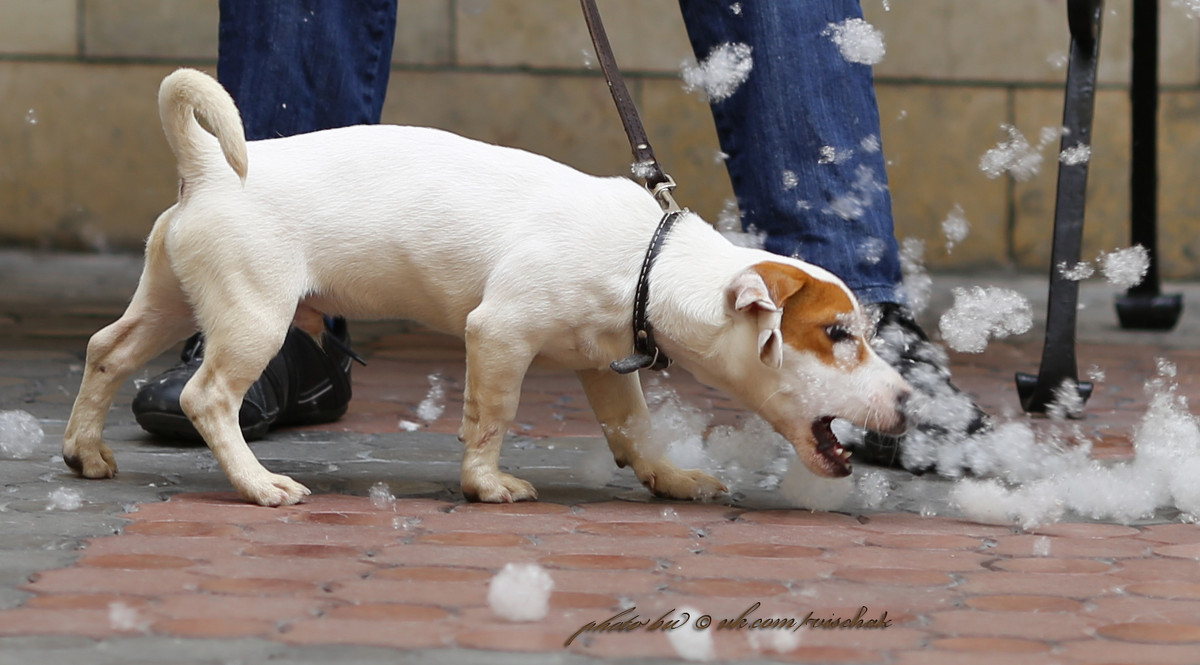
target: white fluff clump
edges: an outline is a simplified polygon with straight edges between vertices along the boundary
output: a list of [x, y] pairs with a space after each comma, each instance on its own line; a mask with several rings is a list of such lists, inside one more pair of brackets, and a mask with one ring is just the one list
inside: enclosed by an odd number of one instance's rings
[[815, 511], [829, 511], [839, 509], [848, 503], [855, 489], [855, 484], [852, 476], [837, 478], [828, 478], [815, 475], [800, 460], [795, 460], [782, 479], [779, 486], [780, 491], [786, 500], [794, 506]]
[[685, 660], [697, 662], [703, 662], [715, 659], [715, 649], [711, 632], [707, 629], [697, 629], [692, 622], [703, 613], [691, 607], [679, 607], [679, 615], [686, 614], [693, 619], [687, 624], [666, 632], [669, 642], [674, 649], [677, 655]]
[[1007, 172], [1016, 180], [1022, 182], [1029, 180], [1039, 172], [1043, 161], [1042, 150], [1051, 142], [1062, 135], [1062, 128], [1046, 127], [1042, 129], [1039, 143], [1034, 147], [1015, 126], [1004, 124], [1000, 128], [1007, 134], [1007, 138], [999, 142], [981, 157], [979, 168], [991, 179], [997, 178]]
[[942, 233], [946, 240], [945, 246], [948, 253], [952, 251], [955, 246], [965, 240], [969, 234], [970, 224], [961, 205], [956, 204], [952, 210], [941, 224]]
[[79, 509], [83, 504], [83, 500], [82, 493], [78, 490], [66, 487], [60, 487], [48, 493], [49, 504], [45, 510], [54, 510], [73, 511]]
[[719, 102], [731, 96], [747, 80], [753, 67], [752, 48], [744, 43], [723, 43], [714, 48], [701, 63], [684, 63], [681, 69], [681, 75], [687, 91], [703, 90], [711, 102]]
[[1026, 529], [1058, 520], [1068, 513], [1091, 519], [1129, 523], [1154, 516], [1159, 509], [1177, 509], [1183, 522], [1200, 520], [1200, 447], [1200, 423], [1188, 410], [1187, 398], [1178, 394], [1174, 366], [1160, 360], [1158, 377], [1146, 383], [1151, 405], [1134, 431], [1134, 460], [1109, 465], [1089, 458], [1086, 447], [1066, 447], [1052, 439], [1049, 443], [1037, 442], [1026, 424], [1007, 423], [988, 436], [973, 439], [975, 449], [987, 459], [980, 471], [998, 476], [992, 479], [959, 481], [950, 496], [969, 518], [989, 522], [1016, 524]]
[[1070, 166], [1087, 163], [1090, 159], [1091, 155], [1091, 147], [1085, 144], [1077, 144], [1077, 145], [1060, 151], [1059, 160], [1062, 164]]
[[925, 245], [923, 240], [916, 238], [905, 238], [900, 244], [900, 259], [902, 274], [902, 288], [912, 312], [916, 315], [920, 315], [928, 306], [931, 298], [932, 288], [932, 280], [924, 264]]
[[6, 457], [16, 459], [28, 458], [41, 443], [44, 437], [44, 432], [37, 418], [27, 412], [19, 410], [0, 411], [0, 452]]
[[1148, 272], [1150, 259], [1148, 250], [1139, 244], [1128, 248], [1120, 249], [1103, 254], [1100, 258], [1101, 271], [1109, 283], [1123, 289], [1127, 289], [1139, 284]]
[[488, 603], [493, 612], [509, 621], [518, 622], [540, 621], [548, 614], [550, 594], [555, 584], [549, 574], [537, 564], [527, 563], [523, 564], [509, 563], [491, 580], [488, 595]]
[[979, 353], [985, 350], [989, 339], [997, 339], [1026, 332], [1032, 327], [1032, 309], [1027, 299], [1016, 291], [997, 287], [976, 287], [971, 289], [953, 288], [955, 303], [939, 320], [939, 328], [944, 339], [951, 348], [959, 352]]
[[385, 483], [381, 482], [376, 482], [369, 490], [369, 496], [374, 507], [380, 510], [395, 510], [396, 502], [396, 498], [392, 493], [389, 486]]
[[830, 23], [822, 34], [828, 36], [838, 48], [843, 58], [849, 62], [868, 65], [875, 65], [882, 61], [886, 52], [883, 33], [862, 18], [852, 18], [839, 23]]
[[428, 376], [430, 387], [425, 398], [417, 407], [417, 415], [422, 421], [431, 422], [441, 417], [445, 408], [445, 391], [443, 378], [438, 374], [432, 374]]

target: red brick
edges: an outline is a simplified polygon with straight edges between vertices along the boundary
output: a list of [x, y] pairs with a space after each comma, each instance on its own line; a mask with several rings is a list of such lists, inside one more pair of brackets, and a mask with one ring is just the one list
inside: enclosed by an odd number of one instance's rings
[[964, 581], [955, 589], [961, 592], [973, 594], [1016, 594], [1049, 595], [1080, 599], [1118, 593], [1124, 581], [1109, 574], [1033, 574], [999, 571], [983, 571], [964, 575]]
[[552, 611], [567, 609], [613, 609], [620, 603], [615, 596], [597, 593], [589, 593], [556, 591], [551, 594], [550, 601], [550, 607]]
[[1140, 596], [1173, 599], [1200, 600], [1200, 583], [1170, 582], [1145, 582], [1141, 583], [1128, 585], [1124, 589], [1126, 593]]
[[575, 527], [576, 533], [581, 533], [607, 537], [622, 538], [638, 538], [642, 537], [665, 538], [694, 538], [693, 530], [684, 525], [675, 523], [635, 522], [578, 522]]
[[1065, 559], [1046, 557], [1037, 558], [1022, 558], [1004, 559], [997, 561], [993, 564], [994, 568], [1005, 571], [1025, 573], [1063, 574], [1090, 574], [1110, 572], [1115, 568], [1106, 562], [1089, 559]]
[[992, 611], [1041, 612], [1073, 612], [1082, 610], [1083, 604], [1075, 600], [1053, 596], [1023, 595], [988, 595], [970, 597], [964, 602], [968, 606], [979, 610]]
[[327, 544], [257, 544], [249, 547], [242, 552], [242, 556], [268, 558], [307, 558], [324, 559], [353, 560], [365, 556], [363, 550], [358, 547]]
[[1100, 617], [1111, 623], [1128, 622], [1136, 622], [1148, 619], [1165, 622], [1200, 624], [1200, 600], [1182, 600], [1129, 596], [1113, 597], [1094, 599], [1089, 606], [1088, 611], [1089, 616]]
[[1139, 539], [1119, 537], [1106, 538], [1054, 537], [1031, 535], [1016, 535], [997, 539], [997, 545], [991, 552], [997, 555], [1022, 557], [1037, 556], [1048, 558], [1135, 558], [1147, 556], [1151, 553], [1152, 548], [1151, 544]]
[[615, 555], [587, 554], [558, 554], [540, 557], [539, 561], [542, 565], [551, 568], [611, 570], [657, 570], [659, 566], [657, 561], [643, 557]]
[[349, 644], [404, 649], [424, 649], [448, 647], [453, 644], [454, 628], [450, 623], [430, 621], [394, 623], [387, 621], [371, 621], [344, 619], [321, 618], [298, 621], [288, 625], [281, 634], [276, 635], [273, 639], [292, 644]]
[[651, 522], [676, 523], [694, 527], [725, 523], [741, 514], [742, 510], [711, 503], [688, 503], [651, 501], [646, 503], [614, 501], [579, 504], [576, 508], [578, 516], [584, 520], [606, 522]]
[[493, 572], [486, 570], [444, 566], [414, 566], [382, 569], [373, 573], [370, 579], [384, 579], [398, 581], [443, 582], [477, 582], [490, 580], [493, 576]]
[[179, 637], [229, 639], [249, 637], [270, 637], [276, 632], [275, 622], [266, 620], [236, 619], [213, 617], [203, 617], [201, 618], [168, 619], [155, 622], [150, 629], [155, 633], [172, 635]]
[[591, 592], [613, 590], [619, 590], [624, 595], [653, 593], [668, 583], [671, 579], [659, 573], [628, 570], [564, 569], [549, 571], [555, 585], [555, 591]]
[[1186, 559], [1200, 560], [1200, 542], [1168, 545], [1160, 545], [1154, 548], [1154, 553], [1162, 556]]
[[928, 630], [942, 635], [958, 637], [976, 636], [1058, 641], [1083, 638], [1089, 636], [1094, 628], [1102, 623], [1098, 620], [1071, 614], [1057, 614], [1051, 617], [1032, 613], [1010, 612], [989, 612], [973, 610], [950, 610], [929, 615]]
[[1200, 542], [1200, 526], [1193, 524], [1184, 524], [1176, 523], [1172, 524], [1151, 525], [1142, 528], [1138, 538], [1154, 542], [1170, 544], [1184, 544]]
[[762, 511], [749, 511], [742, 514], [738, 517], [738, 521], [764, 525], [783, 526], [818, 527], [822, 528], [841, 527], [856, 527], [860, 523], [854, 517], [837, 513], [800, 510], [764, 510]]
[[227, 595], [194, 593], [190, 594], [172, 594], [161, 597], [153, 608], [153, 613], [163, 617], [179, 619], [198, 619], [261, 620], [274, 622], [304, 618], [335, 604], [327, 600], [289, 596], [244, 596], [233, 600]]
[[737, 520], [707, 527], [705, 535], [699, 542], [715, 544], [727, 544], [747, 542], [778, 544], [825, 548], [836, 548], [862, 545], [870, 533], [852, 528], [821, 526], [802, 526], [782, 524], [774, 524]]
[[493, 627], [478, 627], [471, 625], [460, 627], [456, 634], [456, 642], [459, 647], [474, 649], [523, 652], [562, 652], [564, 642], [569, 636], [558, 630], [548, 630], [536, 624], [513, 623], [509, 626]]
[[952, 651], [991, 653], [1032, 653], [1049, 652], [1049, 646], [1043, 642], [1006, 638], [974, 637], [964, 637], [962, 638], [945, 638], [935, 640], [930, 644], [931, 648]]
[[326, 615], [329, 619], [342, 620], [380, 621], [389, 622], [421, 622], [440, 621], [445, 619], [449, 616], [446, 611], [433, 606], [402, 604], [404, 603], [380, 603], [376, 602], [357, 605], [344, 605], [332, 608]]
[[787, 593], [787, 588], [781, 584], [758, 580], [740, 580], [709, 578], [695, 578], [671, 583], [667, 589], [673, 592], [701, 596], [740, 596], [767, 597]]
[[1108, 639], [1147, 644], [1195, 644], [1200, 643], [1200, 625], [1156, 622], [1134, 622], [1105, 625], [1097, 629], [1097, 634]]
[[366, 579], [356, 579], [334, 583], [329, 586], [329, 596], [352, 603], [410, 603], [442, 606], [450, 608], [486, 604], [489, 582], [484, 580], [459, 582], [443, 581], [395, 581], [373, 577]]
[[868, 536], [865, 542], [869, 545], [887, 548], [927, 550], [975, 550], [982, 546], [982, 540], [976, 537], [953, 535], [893, 533], [880, 533]]
[[1191, 560], [1178, 558], [1159, 557], [1155, 558], [1124, 560], [1120, 562], [1120, 568], [1112, 573], [1114, 577], [1140, 581], [1177, 581], [1191, 583], [1197, 581], [1197, 563]]
[[837, 551], [834, 557], [841, 567], [874, 568], [879, 567], [902, 568], [920, 570], [934, 570], [944, 572], [971, 572], [981, 569], [983, 564], [991, 558], [987, 555], [963, 550], [923, 550], [865, 546], [856, 548], [850, 548]]
[[1060, 523], [1045, 525], [1034, 529], [1034, 533], [1072, 538], [1084, 539], [1088, 538], [1095, 539], [1117, 538], [1135, 536], [1139, 535], [1139, 529], [1115, 524], [1093, 523], [1082, 523], [1060, 522]]
[[356, 560], [325, 559], [302, 557], [270, 557], [231, 556], [216, 558], [207, 563], [194, 566], [191, 571], [210, 576], [244, 578], [275, 578], [320, 583], [332, 580], [358, 578], [374, 570], [374, 565]]
[[531, 547], [450, 547], [433, 544], [400, 544], [386, 547], [377, 552], [371, 561], [380, 566], [460, 566], [498, 570], [508, 563], [527, 562], [536, 562], [539, 554]]
[[701, 549], [702, 541], [696, 539], [657, 537], [611, 537], [578, 533], [564, 533], [538, 536], [536, 549], [541, 556], [588, 554], [614, 556], [629, 556], [666, 559], [690, 555], [694, 549]]
[[504, 504], [476, 503], [467, 503], [456, 506], [451, 514], [456, 513], [461, 515], [478, 514], [497, 516], [569, 515], [573, 514], [573, 508], [568, 505], [549, 502], [537, 502], [527, 501]]
[[317, 584], [313, 582], [282, 579], [262, 578], [216, 578], [204, 580], [200, 585], [198, 589], [210, 593], [232, 595], [265, 596], [286, 596], [310, 594], [316, 593], [319, 589]]
[[947, 586], [953, 582], [953, 578], [943, 572], [928, 570], [877, 567], [869, 568], [858, 568], [848, 567], [835, 570], [834, 576], [841, 579], [862, 583], [907, 586], [927, 586], [934, 587]]
[[880, 513], [859, 519], [858, 527], [864, 530], [881, 533], [946, 535], [958, 535], [981, 538], [992, 538], [1011, 534], [1012, 530], [1006, 527], [982, 524], [953, 518], [939, 517], [925, 517], [909, 513]]
[[178, 538], [216, 537], [225, 538], [238, 538], [242, 533], [242, 529], [235, 525], [204, 522], [170, 521], [144, 521], [128, 524], [122, 530], [122, 535], [137, 534], [148, 536], [160, 536]]
[[509, 533], [448, 532], [430, 533], [417, 537], [416, 542], [423, 544], [457, 547], [485, 547], [489, 548], [518, 547], [531, 543], [528, 539], [520, 535]]
[[814, 580], [827, 577], [837, 568], [836, 564], [826, 559], [810, 558], [765, 560], [761, 558], [725, 556], [711, 556], [701, 553], [687, 556], [674, 558], [666, 572], [678, 577], [715, 577], [741, 579], [782, 580], [794, 582], [802, 580]]
[[1151, 649], [1144, 643], [1091, 638], [1091, 639], [1067, 642], [1060, 645], [1057, 656], [1070, 662], [1101, 663], [1105, 664], [1124, 663], [1131, 665], [1196, 665], [1197, 647], [1193, 644], [1155, 644]]
[[420, 527], [424, 530], [432, 532], [479, 532], [486, 533], [537, 534], [571, 533], [581, 521], [569, 513], [531, 514], [514, 514], [456, 510], [452, 512], [428, 515], [421, 518]]
[[245, 537], [250, 544], [271, 546], [288, 545], [333, 545], [356, 548], [363, 551], [376, 549], [398, 542], [409, 534], [403, 529], [397, 529], [390, 522], [382, 525], [364, 525], [352, 526], [317, 524], [298, 522], [279, 522], [247, 526]]
[[779, 559], [820, 558], [824, 553], [822, 549], [812, 547], [763, 543], [735, 543], [706, 548], [707, 553], [718, 555], [744, 557]]

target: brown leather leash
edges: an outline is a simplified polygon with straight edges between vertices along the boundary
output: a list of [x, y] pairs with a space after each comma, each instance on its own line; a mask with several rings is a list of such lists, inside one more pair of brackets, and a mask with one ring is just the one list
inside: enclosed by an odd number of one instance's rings
[[633, 316], [634, 352], [625, 358], [613, 362], [609, 365], [616, 373], [627, 374], [641, 369], [660, 370], [667, 368], [673, 361], [657, 346], [647, 312], [651, 270], [669, 232], [684, 214], [670, 193], [676, 185], [673, 179], [663, 171], [657, 161], [641, 120], [618, 67], [594, 0], [580, 0], [585, 18], [599, 62], [631, 146], [636, 168], [634, 174], [644, 180], [644, 184], [658, 202], [664, 211], [646, 252], [640, 272], [635, 296]]
[[602, 70], [631, 146], [638, 175], [666, 212], [680, 210], [670, 192], [676, 185], [673, 179], [663, 171], [656, 159], [638, 112], [618, 67], [600, 15], [594, 0], [581, 0], [581, 5], [589, 32]]

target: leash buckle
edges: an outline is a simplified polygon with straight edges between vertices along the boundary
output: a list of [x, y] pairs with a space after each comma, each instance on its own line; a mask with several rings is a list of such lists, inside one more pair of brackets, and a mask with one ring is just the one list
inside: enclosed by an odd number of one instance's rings
[[647, 184], [647, 188], [660, 205], [665, 212], [676, 212], [681, 210], [670, 191], [677, 187], [676, 183], [669, 174], [662, 173], [664, 180], [653, 185]]

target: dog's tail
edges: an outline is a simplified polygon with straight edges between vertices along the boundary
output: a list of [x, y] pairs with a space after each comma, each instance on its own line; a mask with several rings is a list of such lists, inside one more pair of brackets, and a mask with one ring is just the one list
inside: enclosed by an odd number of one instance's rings
[[244, 128], [237, 108], [231, 96], [215, 79], [198, 70], [182, 68], [167, 76], [160, 86], [158, 101], [160, 116], [168, 143], [176, 157], [180, 176], [184, 180], [201, 173], [200, 160], [207, 138], [198, 118], [217, 139], [225, 159], [243, 181], [247, 176], [247, 158]]

